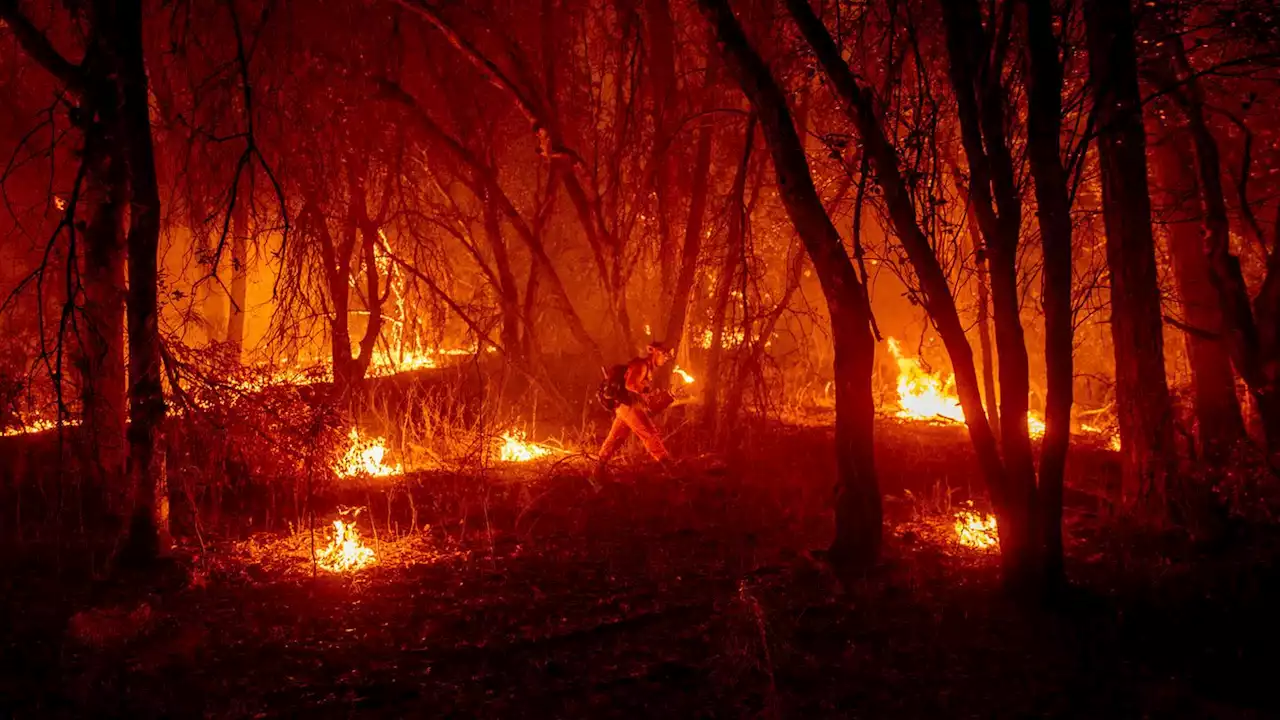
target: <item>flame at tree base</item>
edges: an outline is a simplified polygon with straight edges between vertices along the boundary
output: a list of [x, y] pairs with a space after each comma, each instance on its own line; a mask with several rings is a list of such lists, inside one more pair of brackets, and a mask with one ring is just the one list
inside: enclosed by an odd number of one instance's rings
[[957, 512], [954, 526], [957, 540], [963, 546], [981, 550], [989, 549], [996, 546], [999, 540], [996, 518], [990, 514], [984, 515], [970, 511]]

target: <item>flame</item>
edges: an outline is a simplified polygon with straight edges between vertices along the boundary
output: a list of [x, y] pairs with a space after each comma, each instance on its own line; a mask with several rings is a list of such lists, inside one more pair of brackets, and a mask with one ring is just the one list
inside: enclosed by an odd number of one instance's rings
[[943, 419], [964, 423], [964, 415], [954, 389], [953, 377], [949, 377], [944, 381], [938, 375], [925, 372], [918, 360], [902, 356], [896, 339], [888, 338], [888, 347], [898, 366], [897, 386], [898, 400], [901, 409], [897, 413], [897, 417], [917, 419]]
[[334, 470], [338, 477], [360, 476], [383, 477], [402, 474], [402, 467], [398, 463], [393, 467], [382, 463], [387, 451], [382, 437], [362, 438], [358, 430], [353, 427], [348, 436], [352, 443], [343, 456], [334, 466]]
[[1029, 411], [1027, 420], [1029, 435], [1033, 438], [1042, 438], [1046, 430], [1046, 425], [1043, 419], [1038, 415]]
[[689, 373], [678, 366], [674, 366], [673, 372], [681, 377], [685, 385], [693, 384], [695, 382], [695, 378]]
[[[57, 428], [57, 423], [51, 420], [45, 419], [35, 419], [37, 420], [24, 421], [22, 425], [15, 427], [11, 427], [0, 430], [0, 435], [5, 437], [39, 433]], [[63, 423], [66, 426], [73, 426], [79, 423], [73, 420], [68, 420]]]
[[518, 430], [512, 430], [501, 435], [502, 444], [500, 448], [500, 461], [505, 462], [528, 462], [557, 452], [555, 449], [526, 440], [525, 432]]
[[997, 522], [995, 517], [990, 514], [983, 515], [970, 511], [957, 512], [954, 526], [958, 542], [967, 547], [984, 550], [994, 547], [998, 542]]
[[351, 524], [339, 519], [333, 521], [334, 533], [328, 546], [316, 553], [315, 559], [318, 566], [327, 571], [337, 573], [358, 571], [376, 562], [375, 554], [372, 549], [364, 545], [353, 520]]

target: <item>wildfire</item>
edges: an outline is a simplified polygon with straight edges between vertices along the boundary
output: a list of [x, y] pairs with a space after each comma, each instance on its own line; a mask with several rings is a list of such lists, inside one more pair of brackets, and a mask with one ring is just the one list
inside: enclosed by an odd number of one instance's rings
[[348, 436], [351, 442], [349, 448], [334, 466], [334, 470], [338, 477], [360, 476], [383, 477], [403, 474], [401, 464], [390, 466], [382, 463], [387, 451], [382, 437], [362, 437], [357, 429], [352, 428]]
[[896, 416], [904, 418], [933, 420], [942, 419], [964, 423], [964, 414], [954, 390], [954, 379], [949, 376], [943, 381], [938, 374], [925, 372], [917, 359], [902, 356], [896, 339], [888, 338], [888, 348], [898, 364], [897, 390], [900, 409]]
[[957, 512], [954, 526], [958, 543], [964, 546], [982, 550], [994, 547], [998, 542], [997, 522], [994, 516], [990, 514], [983, 515], [970, 511]]
[[[56, 422], [48, 419], [35, 419], [37, 420], [24, 421], [22, 425], [15, 427], [11, 427], [0, 430], [0, 435], [5, 437], [39, 433], [54, 429], [58, 426]], [[63, 425], [68, 427], [78, 425], [78, 421], [72, 420], [64, 420]]]
[[695, 383], [695, 378], [688, 372], [678, 366], [674, 366], [673, 371], [676, 375], [680, 376], [684, 383], [684, 384], [689, 385]]
[[500, 458], [501, 462], [528, 462], [558, 452], [554, 449], [537, 443], [527, 441], [525, 433], [519, 430], [513, 430], [505, 433], [501, 437]]
[[[349, 523], [341, 519], [333, 520], [333, 535], [328, 546], [316, 553], [315, 559], [318, 567], [333, 573], [354, 572], [376, 563], [375, 551], [363, 544], [359, 533], [355, 526], [354, 516], [358, 514], [359, 508], [352, 514], [353, 520]], [[342, 510], [341, 514], [345, 516], [347, 512]]]

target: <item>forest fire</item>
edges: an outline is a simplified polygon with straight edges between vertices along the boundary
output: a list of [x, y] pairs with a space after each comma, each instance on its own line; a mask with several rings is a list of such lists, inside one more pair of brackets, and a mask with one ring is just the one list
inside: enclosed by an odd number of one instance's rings
[[382, 477], [402, 475], [402, 466], [398, 463], [392, 466], [383, 463], [387, 451], [384, 437], [363, 437], [356, 428], [352, 428], [348, 435], [350, 444], [344, 454], [334, 465], [335, 474], [341, 478], [357, 476], [372, 477]]
[[978, 513], [966, 510], [956, 514], [954, 526], [956, 539], [963, 546], [981, 550], [986, 550], [995, 547], [998, 543], [997, 521], [994, 515]]
[[[823, 716], [854, 703], [868, 717], [990, 716], [1030, 707], [1065, 715], [1280, 714], [1263, 676], [1239, 704], [1226, 697], [1280, 647], [1277, 516], [1280, 484], [1280, 0], [892, 0], [502, 0], [119, 0], [0, 0], [0, 195], [0, 535], [5, 543], [0, 638], [18, 681], [0, 680], [4, 716], [120, 714], [122, 707], [173, 717], [342, 714], [357, 706], [390, 716], [551, 714]], [[88, 651], [69, 621], [100, 604], [110, 631]]]
[[327, 546], [316, 551], [315, 560], [318, 567], [332, 573], [352, 573], [368, 567], [376, 562], [375, 551], [364, 544], [355, 524], [354, 517], [360, 513], [358, 509], [354, 511], [341, 511], [342, 515], [352, 514], [351, 522], [341, 519], [333, 520], [333, 533]]
[[519, 430], [512, 430], [501, 434], [500, 439], [502, 444], [499, 449], [499, 458], [500, 462], [515, 463], [529, 462], [544, 457], [562, 452], [554, 448], [526, 440], [526, 432]]

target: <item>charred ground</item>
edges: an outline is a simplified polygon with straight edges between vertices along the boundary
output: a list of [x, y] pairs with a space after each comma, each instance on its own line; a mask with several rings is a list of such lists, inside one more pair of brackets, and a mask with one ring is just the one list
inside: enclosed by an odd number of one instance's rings
[[812, 550], [830, 538], [829, 429], [777, 423], [753, 428], [750, 450], [725, 462], [697, 458], [683, 477], [666, 478], [641, 465], [622, 470], [597, 493], [569, 463], [502, 469], [465, 477], [433, 473], [410, 477], [429, 529], [385, 549], [382, 563], [353, 575], [310, 574], [309, 566], [249, 553], [241, 540], [208, 538], [205, 553], [189, 544], [171, 570], [143, 583], [89, 580], [90, 557], [62, 547], [6, 557], [4, 703], [16, 717], [101, 715], [336, 716], [476, 715], [490, 717], [591, 716], [1052, 716], [1262, 717], [1278, 710], [1265, 673], [1277, 661], [1280, 537], [1271, 527], [1236, 518], [1212, 544], [1110, 521], [1096, 498], [1106, 476], [1119, 471], [1113, 454], [1099, 447], [1074, 447], [1068, 507], [1068, 566], [1076, 585], [1055, 606], [1032, 610], [1011, 601], [1000, 589], [998, 556], [955, 545], [948, 504], [969, 500], [971, 451], [960, 429], [881, 421], [878, 452], [890, 513], [886, 560], [863, 579], [840, 583]]

